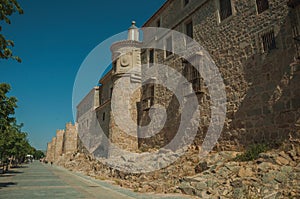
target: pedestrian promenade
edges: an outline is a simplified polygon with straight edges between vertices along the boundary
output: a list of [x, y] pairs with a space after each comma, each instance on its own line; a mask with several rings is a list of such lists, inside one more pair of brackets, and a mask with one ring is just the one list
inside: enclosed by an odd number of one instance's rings
[[54, 198], [72, 199], [81, 198], [90, 198], [117, 199], [140, 198], [180, 198], [182, 197], [168, 196], [162, 196], [146, 194], [139, 194], [110, 184], [99, 180], [96, 180], [86, 176], [68, 171], [65, 169], [50, 165], [46, 165], [36, 161], [28, 165], [24, 165], [20, 168], [13, 169], [8, 173], [4, 175], [0, 174], [0, 199], [19, 199]]

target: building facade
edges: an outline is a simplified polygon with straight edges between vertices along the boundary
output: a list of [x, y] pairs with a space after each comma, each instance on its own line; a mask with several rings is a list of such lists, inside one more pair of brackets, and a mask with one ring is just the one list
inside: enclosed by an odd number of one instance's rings
[[97, 119], [96, 110], [99, 106], [100, 105], [100, 101], [99, 97], [101, 96], [102, 90], [102, 86], [97, 86], [92, 89], [84, 98], [77, 107], [77, 120], [76, 120], [78, 127], [78, 134], [80, 139], [82, 143], [89, 152], [92, 153], [96, 150], [103, 141], [102, 142], [102, 137], [99, 131], [100, 128]]
[[[144, 24], [144, 28], [151, 27], [166, 28], [183, 33], [200, 44], [207, 51], [217, 67], [225, 85], [226, 99], [226, 117], [224, 127], [217, 146], [224, 150], [238, 150], [250, 144], [265, 142], [280, 142], [291, 137], [299, 137], [300, 119], [300, 88], [299, 84], [300, 72], [299, 62], [300, 48], [300, 22], [299, 1], [293, 0], [169, 0]], [[184, 76], [189, 83], [182, 92], [185, 97], [189, 97], [191, 90], [195, 93], [199, 104], [198, 108], [200, 113], [197, 121], [199, 125], [196, 138], [193, 143], [197, 145], [201, 145], [211, 122], [211, 98], [209, 88], [201, 72], [203, 55], [200, 51], [190, 55], [190, 59], [183, 58], [171, 51], [181, 49], [184, 53], [192, 43], [187, 39], [178, 42], [172, 33], [161, 36], [153, 34], [144, 34], [143, 42], [139, 42], [139, 32], [134, 22], [128, 31], [128, 39], [111, 45], [113, 68], [99, 81], [101, 85], [98, 92], [99, 106], [96, 101], [96, 91], [88, 95], [78, 107], [79, 134], [88, 134], [88, 128], [83, 128], [86, 119], [82, 110], [87, 99], [93, 99], [94, 103], [88, 105], [87, 110], [95, 110], [97, 121], [106, 137], [114, 146], [110, 146], [107, 142], [100, 143], [94, 151], [102, 157], [114, 156], [114, 147], [133, 152], [141, 149], [160, 148], [167, 145], [175, 136], [179, 128], [181, 117], [180, 102], [173, 92], [158, 83], [156, 79], [159, 71], [155, 71], [150, 75], [144, 73], [155, 64], [167, 65]], [[151, 135], [155, 129], [138, 127], [147, 126], [152, 120], [161, 121], [160, 115], [150, 115], [151, 108], [157, 105], [164, 107], [167, 114], [165, 125], [157, 135], [137, 139], [137, 135]], [[138, 128], [133, 129], [125, 125], [129, 123], [128, 113]], [[140, 87], [128, 97], [126, 93], [136, 87]], [[172, 78], [167, 70], [164, 75], [166, 79]], [[151, 48], [143, 48], [149, 42], [153, 44]], [[159, 49], [153, 48], [157, 44], [162, 45]], [[190, 63], [196, 63], [197, 71]]]
[[[299, 79], [299, 68], [294, 66], [294, 59], [299, 57], [298, 30], [299, 13], [296, 1], [274, 0], [183, 0], [169, 0], [145, 23], [144, 27], [163, 27], [184, 33], [195, 40], [208, 51], [219, 70], [226, 86], [227, 108], [225, 125], [219, 142], [221, 147], [232, 149], [238, 146], [259, 142], [272, 142], [285, 140], [290, 136], [299, 137], [300, 92]], [[201, 115], [197, 138], [195, 144], [201, 144], [206, 133], [210, 120], [210, 96], [201, 74], [195, 74], [194, 70], [189, 68], [187, 61], [165, 50], [158, 50], [148, 49], [143, 52], [141, 61], [145, 64], [150, 61], [170, 66], [184, 75], [190, 82], [198, 97]], [[168, 114], [167, 122], [163, 130], [156, 136], [150, 139], [141, 139], [141, 143], [150, 147], [161, 147], [167, 144], [174, 136], [178, 129], [179, 115], [178, 101], [174, 98], [174, 94], [163, 87], [153, 82], [153, 86], [143, 89], [142, 100], [150, 97], [154, 104], [158, 103], [166, 107]], [[162, 38], [166, 49], [169, 45], [174, 48], [175, 39], [171, 36]], [[146, 123], [150, 120], [145, 112], [140, 121]], [[184, 44], [188, 47], [188, 41]]]

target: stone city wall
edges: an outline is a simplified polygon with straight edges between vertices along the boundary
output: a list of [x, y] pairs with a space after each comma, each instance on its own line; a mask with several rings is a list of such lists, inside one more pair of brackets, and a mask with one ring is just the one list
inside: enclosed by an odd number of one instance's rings
[[[220, 147], [234, 149], [253, 143], [266, 141], [271, 142], [285, 140], [291, 133], [293, 137], [299, 137], [299, 130], [300, 100], [299, 71], [294, 71], [290, 66], [296, 56], [295, 41], [293, 37], [293, 29], [290, 18], [291, 10], [287, 5], [287, 1], [277, 0], [270, 0], [268, 9], [258, 15], [255, 1], [239, 0], [232, 0], [233, 15], [220, 22], [218, 1], [210, 0], [206, 1], [191, 1], [184, 9], [180, 1], [170, 1], [169, 5], [156, 16], [146, 23], [146, 26], [156, 26], [157, 20], [161, 18], [161, 26], [167, 28], [174, 29], [181, 32], [185, 32], [185, 23], [193, 21], [193, 31], [194, 39], [198, 42], [207, 50], [218, 67], [226, 87], [227, 111], [225, 124], [220, 140]], [[176, 134], [180, 120], [178, 102], [174, 94], [161, 85], [155, 85], [155, 103], [159, 103], [167, 109], [168, 117], [166, 125], [160, 134], [151, 139], [140, 139], [140, 145], [149, 145], [149, 147], [160, 147], [167, 144]], [[207, 86], [202, 82], [203, 92], [198, 97], [201, 112], [200, 123], [196, 144], [201, 144], [206, 133], [210, 120], [210, 106], [211, 100]], [[158, 50], [155, 55], [156, 62], [170, 66], [179, 71], [183, 70], [182, 60], [175, 56], [165, 57], [165, 52]], [[276, 48], [269, 51], [264, 50], [262, 35], [274, 31]], [[149, 117], [147, 111], [142, 114], [141, 123], [145, 124], [149, 123]], [[147, 63], [147, 55], [143, 54], [143, 63]]]
[[65, 130], [57, 130], [56, 135], [56, 137], [53, 137], [51, 142], [48, 143], [47, 147], [46, 160], [49, 162], [56, 162], [63, 154], [72, 153], [76, 152], [78, 149], [78, 142], [77, 127], [71, 123], [68, 123]]
[[78, 148], [78, 141], [77, 126], [72, 124], [73, 123], [67, 123], [66, 126], [64, 137], [64, 143], [63, 152], [64, 154], [71, 153], [75, 152]]

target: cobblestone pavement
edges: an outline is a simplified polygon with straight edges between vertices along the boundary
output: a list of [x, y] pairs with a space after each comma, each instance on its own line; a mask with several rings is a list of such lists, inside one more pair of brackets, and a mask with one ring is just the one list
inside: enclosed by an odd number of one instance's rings
[[139, 194], [110, 184], [102, 181], [93, 179], [89, 177], [76, 173], [71, 172], [59, 167], [43, 164], [39, 162], [34, 162], [28, 165], [24, 165], [20, 168], [13, 169], [8, 173], [4, 175], [0, 174], [0, 198], [11, 199], [17, 199], [21, 198], [24, 199], [47, 198], [61, 198], [65, 199], [72, 198], [92, 198], [115, 199], [138, 198], [183, 198], [178, 196], [165, 196], [161, 195]]

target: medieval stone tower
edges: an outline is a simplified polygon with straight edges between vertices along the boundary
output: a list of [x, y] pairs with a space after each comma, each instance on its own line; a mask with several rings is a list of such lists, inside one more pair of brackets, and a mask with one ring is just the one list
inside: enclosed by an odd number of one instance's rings
[[[112, 94], [116, 96], [118, 99], [116, 103], [125, 102], [122, 104], [115, 105], [115, 109], [112, 109], [112, 114], [110, 114], [110, 139], [113, 145], [118, 147], [127, 151], [136, 151], [138, 147], [137, 130], [138, 116], [138, 109], [141, 93], [140, 89], [141, 81], [141, 43], [139, 40], [139, 29], [135, 25], [134, 20], [131, 27], [128, 30], [128, 39], [114, 43], [111, 47], [112, 57], [113, 62], [112, 77], [113, 86], [112, 89]], [[129, 113], [130, 117], [122, 117], [121, 121], [117, 122], [115, 117], [122, 113], [126, 114], [125, 112]], [[135, 124], [131, 128], [125, 127], [129, 122], [128, 120]], [[110, 156], [114, 156], [114, 146], [110, 152]], [[114, 105], [112, 99], [112, 108]]]

